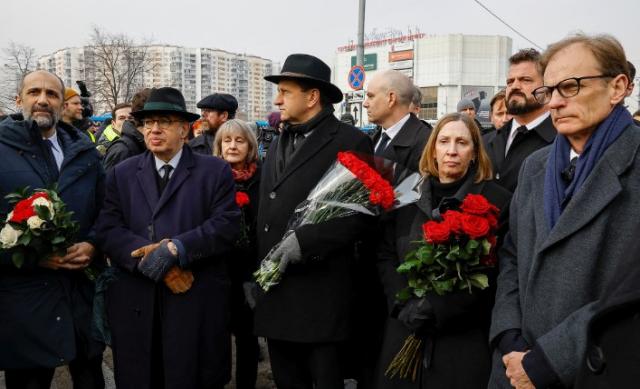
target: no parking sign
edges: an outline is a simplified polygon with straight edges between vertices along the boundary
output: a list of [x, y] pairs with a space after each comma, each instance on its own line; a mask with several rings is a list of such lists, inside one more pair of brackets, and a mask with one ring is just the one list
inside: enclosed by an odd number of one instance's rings
[[365, 71], [363, 66], [359, 65], [354, 65], [350, 70], [348, 76], [348, 82], [350, 87], [354, 90], [361, 90], [363, 87], [365, 79]]

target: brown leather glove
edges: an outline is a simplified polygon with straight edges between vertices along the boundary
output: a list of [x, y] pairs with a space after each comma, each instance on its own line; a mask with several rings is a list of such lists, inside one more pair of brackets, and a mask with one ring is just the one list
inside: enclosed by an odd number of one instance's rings
[[173, 266], [167, 273], [164, 278], [164, 282], [167, 287], [175, 294], [184, 293], [188, 291], [191, 287], [194, 280], [193, 273], [189, 270], [182, 270], [177, 266]]
[[131, 256], [134, 258], [142, 258], [143, 261], [151, 252], [152, 252], [160, 246], [163, 242], [167, 240], [168, 239], [164, 239], [157, 243], [153, 243], [139, 248], [131, 252]]

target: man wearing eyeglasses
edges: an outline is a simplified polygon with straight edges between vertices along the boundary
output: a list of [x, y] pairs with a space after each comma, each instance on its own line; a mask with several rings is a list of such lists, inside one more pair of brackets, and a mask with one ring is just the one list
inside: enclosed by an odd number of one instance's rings
[[640, 131], [623, 105], [628, 83], [628, 67], [623, 48], [615, 38], [605, 35], [595, 36], [575, 35], [551, 45], [542, 57], [543, 84], [532, 91], [538, 103], [547, 106], [558, 134], [551, 146], [534, 153], [524, 162], [510, 210], [510, 230], [499, 254], [500, 268], [490, 339], [496, 348], [490, 388], [521, 388], [574, 387], [577, 371], [583, 364], [594, 372], [602, 371], [607, 360], [600, 349], [586, 349], [587, 325], [602, 297], [617, 275], [637, 266], [636, 259], [627, 253], [637, 240], [640, 229], [640, 160], [637, 156], [640, 145]]
[[196, 120], [200, 115], [187, 112], [182, 94], [174, 88], [153, 89], [142, 109], [131, 114], [142, 123], [147, 152], [130, 158], [117, 165], [108, 173], [105, 203], [97, 227], [100, 245], [118, 271], [115, 281], [109, 284], [107, 292], [107, 313], [111, 328], [116, 383], [119, 388], [222, 388], [230, 378], [230, 336], [228, 330], [229, 306], [229, 282], [225, 263], [227, 251], [232, 247], [239, 229], [239, 211], [235, 202], [235, 186], [229, 165], [220, 159], [196, 154], [184, 144], [190, 121]]
[[556, 133], [546, 106], [538, 103], [532, 95], [533, 90], [542, 85], [542, 72], [540, 64], [540, 53], [534, 49], [524, 49], [512, 55], [509, 59], [510, 64], [506, 84], [506, 103], [507, 111], [513, 118], [500, 128], [484, 136], [485, 145], [493, 166], [496, 182], [511, 192], [515, 190], [517, 183], [519, 170], [525, 158], [537, 150], [550, 144], [554, 140]]

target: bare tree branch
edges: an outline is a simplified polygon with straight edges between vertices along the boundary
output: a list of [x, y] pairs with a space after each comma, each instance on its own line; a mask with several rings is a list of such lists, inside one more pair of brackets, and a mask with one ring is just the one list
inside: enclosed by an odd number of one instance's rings
[[0, 72], [2, 76], [0, 82], [0, 110], [6, 113], [16, 112], [15, 102], [15, 98], [17, 94], [17, 89], [21, 80], [27, 73], [36, 69], [37, 58], [34, 48], [15, 42], [10, 42], [9, 46], [2, 49], [2, 68]]
[[110, 34], [99, 27], [94, 26], [85, 59], [85, 66], [88, 87], [93, 92], [94, 102], [98, 105], [110, 109], [119, 103], [130, 101], [134, 94], [143, 87], [144, 74], [153, 70], [153, 63], [149, 61], [147, 44], [138, 44], [131, 38], [124, 34]]

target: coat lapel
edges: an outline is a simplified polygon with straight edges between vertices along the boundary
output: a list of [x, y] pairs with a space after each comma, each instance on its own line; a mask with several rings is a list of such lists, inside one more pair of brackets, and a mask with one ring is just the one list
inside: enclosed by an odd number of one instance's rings
[[496, 166], [494, 166], [494, 171], [499, 171], [505, 159], [506, 141], [512, 124], [512, 119], [506, 123], [503, 127], [497, 130], [495, 136], [491, 145], [491, 151], [494, 157], [494, 161]]
[[605, 153], [590, 174], [583, 186], [569, 203], [560, 216], [557, 223], [551, 231], [541, 247], [541, 251], [566, 238], [578, 231], [604, 210], [618, 195], [623, 189], [619, 178], [634, 161], [640, 142], [640, 137], [631, 125]]
[[297, 151], [294, 154], [289, 162], [287, 163], [283, 172], [277, 179], [273, 189], [275, 189], [289, 176], [315, 155], [333, 139], [333, 134], [337, 132], [337, 125], [333, 128], [326, 128], [322, 125], [317, 127], [309, 137]]
[[155, 210], [159, 199], [159, 194], [157, 188], [157, 183], [155, 177], [155, 168], [154, 157], [151, 152], [147, 152], [144, 158], [139, 161], [138, 168], [136, 175], [139, 184], [142, 190], [142, 192], [151, 210]]

